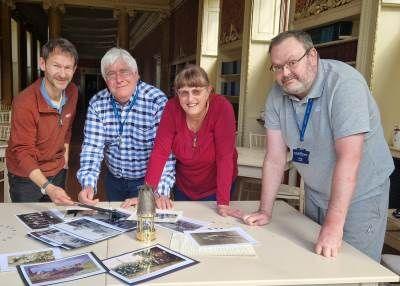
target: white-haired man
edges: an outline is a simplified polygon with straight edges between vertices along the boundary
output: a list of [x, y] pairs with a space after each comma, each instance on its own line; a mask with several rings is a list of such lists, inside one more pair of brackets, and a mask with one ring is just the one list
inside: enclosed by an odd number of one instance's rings
[[[128, 198], [137, 196], [137, 187], [143, 184], [148, 161], [153, 145], [156, 132], [167, 98], [162, 91], [140, 80], [135, 59], [125, 50], [118, 48], [111, 48], [103, 57], [101, 61], [101, 71], [108, 88], [100, 91], [90, 99], [84, 131], [84, 139], [80, 159], [80, 168], [77, 174], [78, 180], [82, 187], [82, 191], [78, 195], [79, 201], [90, 204], [98, 203], [98, 199], [94, 199], [101, 163], [104, 157], [107, 170], [105, 181], [106, 194], [109, 201], [122, 201]], [[159, 198], [169, 198], [169, 192], [174, 182], [174, 161], [171, 157], [165, 167], [162, 177], [156, 191]]]

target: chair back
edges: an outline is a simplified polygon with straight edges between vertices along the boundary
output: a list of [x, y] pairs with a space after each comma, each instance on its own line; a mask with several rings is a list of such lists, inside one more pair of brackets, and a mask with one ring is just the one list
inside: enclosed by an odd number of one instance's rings
[[8, 141], [10, 136], [10, 125], [0, 125], [0, 141]]
[[266, 144], [266, 135], [264, 134], [250, 133], [249, 136], [250, 148], [255, 148], [264, 149]]
[[8, 111], [0, 111], [0, 124], [10, 124], [11, 122], [11, 112], [10, 110]]

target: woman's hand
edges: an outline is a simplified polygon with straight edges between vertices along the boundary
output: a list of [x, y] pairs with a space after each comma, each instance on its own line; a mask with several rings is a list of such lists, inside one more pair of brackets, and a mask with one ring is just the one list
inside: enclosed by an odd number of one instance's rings
[[129, 198], [124, 201], [121, 205], [121, 207], [126, 208], [128, 208], [130, 206], [134, 206], [138, 204], [138, 198], [136, 197], [132, 197], [134, 198]]
[[242, 216], [242, 220], [243, 220], [245, 224], [253, 226], [259, 226], [264, 225], [269, 223], [271, 219], [271, 217], [266, 211], [260, 210], [259, 211], [251, 213], [252, 214], [246, 214]]
[[169, 197], [165, 196], [159, 196], [155, 198], [156, 206], [159, 209], [171, 209], [173, 208], [173, 204], [171, 199]]
[[226, 216], [230, 216], [241, 219], [243, 215], [242, 211], [238, 209], [231, 208], [230, 206], [226, 205], [219, 205], [218, 204], [217, 209], [218, 214], [225, 217]]

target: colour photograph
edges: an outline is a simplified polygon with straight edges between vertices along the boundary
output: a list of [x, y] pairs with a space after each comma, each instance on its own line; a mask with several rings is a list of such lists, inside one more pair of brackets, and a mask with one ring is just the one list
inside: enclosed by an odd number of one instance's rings
[[106, 268], [108, 268], [110, 274], [129, 284], [147, 281], [153, 279], [171, 272], [177, 271], [183, 268], [196, 264], [198, 262], [181, 254], [171, 250], [161, 245], [157, 244], [146, 248], [131, 252], [122, 254], [102, 261]]
[[17, 265], [18, 265], [47, 262], [57, 259], [61, 258], [61, 251], [57, 248], [46, 248], [48, 249], [43, 249], [31, 251], [20, 252], [12, 253], [8, 253], [0, 255], [0, 263], [1, 271], [15, 271]]
[[86, 253], [57, 260], [50, 262], [17, 266], [19, 272], [26, 285], [49, 285], [79, 279], [106, 272], [93, 253]]

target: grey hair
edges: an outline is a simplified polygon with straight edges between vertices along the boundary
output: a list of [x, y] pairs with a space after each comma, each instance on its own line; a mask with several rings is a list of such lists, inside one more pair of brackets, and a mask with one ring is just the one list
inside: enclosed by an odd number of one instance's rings
[[306, 50], [310, 49], [314, 47], [313, 42], [310, 35], [307, 33], [301, 30], [289, 30], [291, 31], [286, 31], [279, 34], [272, 39], [269, 48], [269, 54], [270, 54], [273, 47], [279, 44], [285, 40], [286, 39], [290, 38], [294, 38], [300, 42], [303, 46], [305, 50]]
[[138, 70], [136, 61], [131, 55], [128, 51], [125, 50], [120, 48], [114, 47], [107, 51], [105, 55], [102, 57], [101, 62], [101, 72], [104, 79], [106, 80], [106, 69], [110, 66], [114, 64], [119, 59], [126, 63], [131, 69], [132, 71], [136, 71]]

